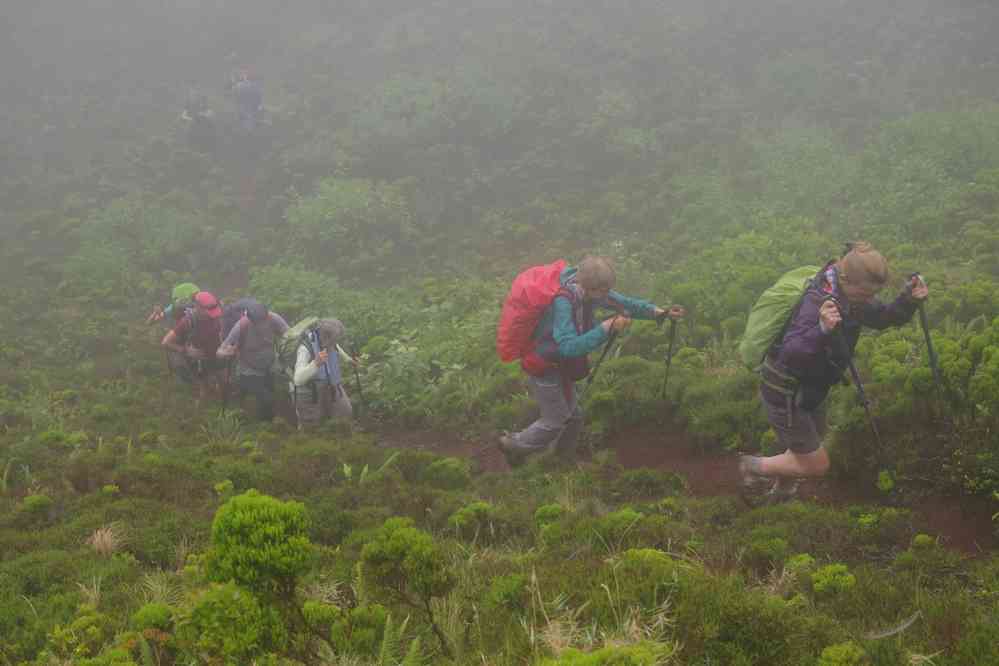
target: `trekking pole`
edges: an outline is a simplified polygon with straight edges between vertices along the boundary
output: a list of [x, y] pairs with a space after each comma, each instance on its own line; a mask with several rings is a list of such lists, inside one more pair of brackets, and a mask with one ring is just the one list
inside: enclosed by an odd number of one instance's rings
[[359, 397], [360, 397], [366, 415], [368, 412], [368, 406], [363, 391], [358, 368], [357, 359], [358, 357], [356, 347], [353, 343], [350, 347], [351, 349], [352, 363]]
[[[671, 317], [670, 321], [669, 344], [666, 359], [666, 367], [661, 392], [661, 399], [666, 400], [666, 392], [671, 366], [675, 343], [677, 327], [677, 320]], [[665, 312], [662, 318], [659, 319], [658, 324], [661, 326], [665, 318], [669, 315]]]
[[[920, 325], [923, 332], [926, 344], [929, 361], [935, 384], [938, 392], [942, 390], [943, 386], [942, 379], [940, 372], [938, 359], [933, 346], [926, 313], [925, 312], [925, 301], [918, 301], [917, 309], [918, 309]], [[921, 284], [925, 284], [921, 275], [917, 272], [910, 275], [910, 284], [912, 279], [918, 280]]]
[[[877, 443], [879, 458], [884, 445], [872, 411], [871, 406], [859, 374], [841, 328], [837, 327], [834, 332], [834, 338], [840, 348], [840, 352], [846, 360], [849, 372], [857, 393], [859, 401], [863, 407]], [[830, 296], [825, 300], [831, 300], [836, 306], [842, 317], [842, 310], [835, 298]]]
[[577, 397], [576, 403], [580, 403], [582, 397], [592, 383], [601, 365], [608, 353], [618, 335], [618, 330], [612, 329], [597, 362], [592, 370], [589, 374], [583, 389]]
[[231, 379], [234, 362], [234, 358], [227, 359], [225, 369], [223, 373], [221, 410], [221, 415], [225, 414], [228, 404], [229, 395], [231, 388]]

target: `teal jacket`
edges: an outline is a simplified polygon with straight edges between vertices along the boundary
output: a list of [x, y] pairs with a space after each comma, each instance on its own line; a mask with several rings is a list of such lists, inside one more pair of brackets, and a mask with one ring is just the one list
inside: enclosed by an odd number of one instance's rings
[[[541, 343], [549, 330], [556, 344], [559, 356], [569, 358], [584, 356], [597, 349], [606, 341], [609, 335], [596, 319], [593, 327], [581, 334], [577, 332], [571, 302], [565, 296], [557, 296], [543, 314], [539, 323], [533, 332], [532, 339], [537, 343]], [[654, 319], [656, 306], [650, 302], [630, 297], [611, 291], [606, 300], [593, 303], [595, 307], [616, 311], [615, 303], [619, 305], [629, 317], [636, 319]], [[576, 267], [568, 267], [562, 273], [560, 279], [563, 287], [574, 281], [577, 271]]]

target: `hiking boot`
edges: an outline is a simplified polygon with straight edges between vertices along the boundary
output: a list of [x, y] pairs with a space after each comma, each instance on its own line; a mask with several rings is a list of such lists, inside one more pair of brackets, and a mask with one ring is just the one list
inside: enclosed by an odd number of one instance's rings
[[519, 466], [524, 463], [524, 458], [520, 453], [515, 450], [513, 437], [504, 432], [499, 438], [498, 447], [507, 463], [511, 468]]
[[753, 507], [759, 504], [763, 494], [768, 490], [772, 480], [758, 472], [758, 457], [744, 455], [739, 458], [739, 471], [741, 479], [741, 494], [746, 503]]
[[799, 479], [785, 478], [778, 478], [766, 493], [765, 500], [768, 505], [776, 505], [796, 499], [800, 483]]

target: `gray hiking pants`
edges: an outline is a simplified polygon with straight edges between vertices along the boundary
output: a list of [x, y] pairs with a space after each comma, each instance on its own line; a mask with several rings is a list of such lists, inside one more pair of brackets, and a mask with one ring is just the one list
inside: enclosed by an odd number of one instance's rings
[[556, 453], [563, 456], [570, 456], [575, 453], [583, 422], [583, 414], [578, 402], [574, 383], [563, 380], [557, 372], [550, 372], [540, 377], [528, 377], [529, 388], [540, 409], [540, 417], [525, 430], [511, 435], [512, 442], [511, 447], [517, 454], [524, 455], [544, 450], [554, 441]]
[[299, 387], [292, 390], [292, 397], [298, 419], [298, 426], [300, 430], [314, 428], [331, 417], [348, 420], [352, 417], [352, 407], [349, 397], [341, 384], [335, 387], [321, 383], [316, 385], [317, 402], [313, 400], [312, 386]]

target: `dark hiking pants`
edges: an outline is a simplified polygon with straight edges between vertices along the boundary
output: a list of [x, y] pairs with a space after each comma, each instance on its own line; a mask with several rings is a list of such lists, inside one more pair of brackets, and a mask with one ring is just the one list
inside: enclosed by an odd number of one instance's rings
[[241, 397], [249, 394], [255, 397], [257, 419], [264, 421], [269, 421], [273, 419], [274, 411], [275, 394], [272, 375], [270, 373], [263, 375], [239, 374], [238, 381]]

